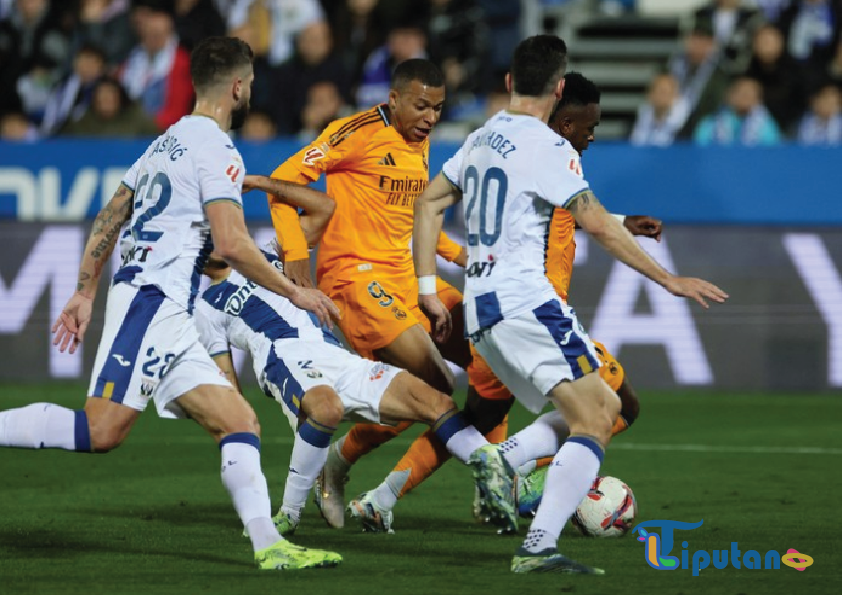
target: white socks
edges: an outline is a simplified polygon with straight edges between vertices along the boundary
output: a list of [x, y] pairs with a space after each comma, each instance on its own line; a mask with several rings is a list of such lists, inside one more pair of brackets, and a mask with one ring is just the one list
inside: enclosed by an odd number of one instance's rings
[[[316, 424], [307, 419], [296, 434], [283, 496], [282, 512], [290, 514], [297, 522], [300, 518], [301, 511], [305, 506], [307, 497], [328, 457], [329, 443], [332, 433], [325, 432], [322, 428], [316, 428]], [[320, 443], [315, 446], [312, 442]]]
[[271, 519], [271, 508], [267, 484], [260, 465], [259, 439], [253, 433], [234, 433], [224, 438], [220, 443], [222, 462], [221, 474], [223, 483], [228, 491], [238, 515], [247, 529], [255, 551], [263, 549], [277, 542], [281, 539]]
[[541, 416], [528, 426], [499, 445], [503, 455], [513, 469], [517, 469], [528, 461], [552, 455], [558, 452], [559, 447], [569, 434], [569, 430], [561, 414], [557, 411], [552, 411]]
[[[0, 446], [35, 449], [44, 448], [58, 448], [68, 450], [77, 450], [76, 439], [76, 424], [77, 412], [58, 405], [45, 403], [36, 403], [20, 408], [0, 412]], [[86, 451], [91, 451], [89, 442]]]
[[569, 438], [557, 453], [549, 467], [545, 483], [543, 498], [522, 547], [533, 553], [556, 548], [558, 539], [565, 524], [575, 511], [581, 501], [585, 496], [597, 475], [603, 458], [603, 449], [597, 441], [591, 437], [578, 435]]
[[381, 508], [389, 510], [393, 509], [397, 501], [401, 491], [409, 478], [411, 472], [411, 468], [403, 470], [391, 472], [383, 482], [375, 489], [371, 493], [372, 500]]

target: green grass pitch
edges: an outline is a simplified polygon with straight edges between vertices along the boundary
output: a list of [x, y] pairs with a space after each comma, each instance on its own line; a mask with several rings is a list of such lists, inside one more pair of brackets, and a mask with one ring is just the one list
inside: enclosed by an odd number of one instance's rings
[[[728, 549], [735, 540], [742, 552], [796, 549], [813, 557], [814, 564], [802, 572], [783, 566], [780, 570], [706, 569], [693, 578], [690, 571], [657, 572], [644, 562], [644, 546], [633, 537], [599, 540], [582, 538], [569, 526], [562, 535], [561, 550], [574, 558], [606, 569], [606, 576], [577, 578], [560, 575], [516, 576], [507, 570], [519, 537], [499, 537], [471, 520], [472, 483], [466, 469], [452, 461], [414, 493], [399, 502], [395, 512], [395, 535], [364, 535], [349, 521], [344, 531], [329, 530], [309, 502], [295, 542], [339, 551], [346, 559], [337, 569], [296, 572], [258, 572], [253, 566], [251, 550], [220, 481], [218, 450], [195, 424], [160, 420], [152, 411], [143, 416], [125, 445], [106, 456], [80, 455], [54, 451], [2, 450], [0, 468], [0, 593], [369, 593], [505, 593], [528, 594], [595, 593], [836, 593], [842, 585], [842, 438], [842, 400], [839, 395], [744, 395], [701, 392], [643, 394], [640, 420], [609, 448], [601, 474], [618, 476], [633, 488], [640, 508], [637, 520], [666, 519], [705, 523], [697, 530], [676, 533], [675, 556], [682, 540], [689, 540], [689, 551]], [[279, 408], [252, 388], [248, 392], [264, 427], [263, 463], [275, 504], [279, 502], [293, 439]], [[347, 496], [377, 485], [420, 430], [420, 426], [370, 454], [353, 469]], [[0, 410], [42, 400], [79, 408], [84, 390], [82, 385], [8, 385], [0, 386]], [[528, 423], [529, 416], [518, 406], [511, 417], [513, 431]]]

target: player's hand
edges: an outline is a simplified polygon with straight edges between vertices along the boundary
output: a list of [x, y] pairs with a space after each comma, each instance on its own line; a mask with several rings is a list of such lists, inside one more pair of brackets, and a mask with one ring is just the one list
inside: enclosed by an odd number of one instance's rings
[[54, 333], [53, 345], [59, 345], [60, 352], [64, 353], [69, 348], [69, 353], [73, 354], [83, 339], [92, 316], [93, 298], [87, 297], [77, 292], [70, 299], [50, 330]]
[[660, 242], [663, 226], [663, 221], [649, 216], [637, 215], [626, 216], [623, 223], [626, 228], [632, 235], [652, 238]]
[[297, 306], [314, 314], [322, 325], [332, 330], [333, 328], [333, 321], [339, 321], [341, 317], [340, 311], [331, 299], [318, 289], [304, 288], [296, 288], [296, 291], [288, 299]]
[[314, 286], [311, 277], [311, 271], [310, 260], [309, 259], [303, 259], [291, 261], [285, 261], [284, 266], [284, 272], [285, 276], [298, 286], [304, 288], [313, 288]]
[[418, 304], [422, 312], [426, 315], [430, 322], [431, 326], [433, 340], [437, 343], [443, 343], [448, 339], [452, 331], [452, 321], [450, 313], [435, 293], [430, 295], [419, 295]]
[[242, 189], [242, 193], [247, 193], [255, 189], [259, 189], [261, 185], [261, 180], [262, 176], [250, 174], [246, 174], [244, 177]]
[[664, 284], [665, 289], [676, 296], [691, 298], [697, 302], [705, 308], [709, 308], [706, 299], [722, 303], [730, 296], [716, 286], [704, 280], [696, 278], [680, 277], [674, 276], [668, 280]]
[[467, 267], [468, 256], [466, 247], [462, 246], [459, 255], [454, 259], [453, 263], [463, 268]]

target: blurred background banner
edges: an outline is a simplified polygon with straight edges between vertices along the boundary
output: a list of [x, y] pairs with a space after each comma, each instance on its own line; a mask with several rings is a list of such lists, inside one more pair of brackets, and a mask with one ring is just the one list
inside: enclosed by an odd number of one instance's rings
[[[667, 229], [663, 243], [644, 240], [645, 247], [664, 265], [682, 274], [705, 277], [729, 290], [731, 301], [708, 310], [674, 297], [614, 260], [587, 238], [580, 235], [570, 299], [592, 336], [605, 344], [623, 364], [633, 384], [643, 389], [709, 386], [730, 390], [829, 390], [842, 386], [842, 234], [816, 228], [788, 229], [732, 227], [724, 228], [676, 225]], [[50, 326], [75, 288], [77, 270], [89, 224], [0, 221], [4, 249], [0, 254], [0, 380], [44, 381], [53, 378], [87, 379], [102, 326], [106, 288], [101, 288], [87, 342], [76, 355], [61, 354], [50, 346]], [[257, 241], [263, 243], [274, 237], [272, 227], [253, 227]], [[452, 267], [443, 270], [443, 276], [462, 287], [461, 271]], [[237, 358], [251, 380], [248, 365]]]
[[[750, 150], [736, 147], [705, 148], [680, 144], [669, 148], [632, 146], [618, 143], [595, 144], [583, 157], [584, 173], [598, 196], [609, 209], [617, 213], [654, 215], [671, 223], [697, 223], [721, 225], [823, 225], [842, 224], [842, 201], [829, 199], [838, 196], [842, 187], [842, 148], [781, 146]], [[93, 218], [116, 190], [125, 171], [147, 147], [148, 141], [57, 140], [30, 145], [0, 144], [0, 218], [14, 218], [24, 221], [79, 221]], [[238, 143], [249, 173], [268, 174], [303, 146], [298, 140], [281, 140], [264, 143]], [[270, 220], [265, 195], [254, 192], [245, 196], [245, 215], [250, 220]], [[459, 144], [439, 142], [432, 144], [430, 160], [431, 176], [457, 151]]]

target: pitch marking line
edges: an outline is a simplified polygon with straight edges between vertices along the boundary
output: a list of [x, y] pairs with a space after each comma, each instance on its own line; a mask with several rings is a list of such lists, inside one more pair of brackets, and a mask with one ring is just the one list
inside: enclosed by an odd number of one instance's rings
[[800, 455], [804, 454], [817, 455], [842, 455], [842, 449], [832, 448], [802, 447], [778, 447], [764, 446], [750, 447], [726, 446], [695, 444], [656, 444], [625, 442], [618, 442], [610, 444], [609, 449], [649, 451], [679, 451], [713, 453], [777, 454], [785, 454]]

